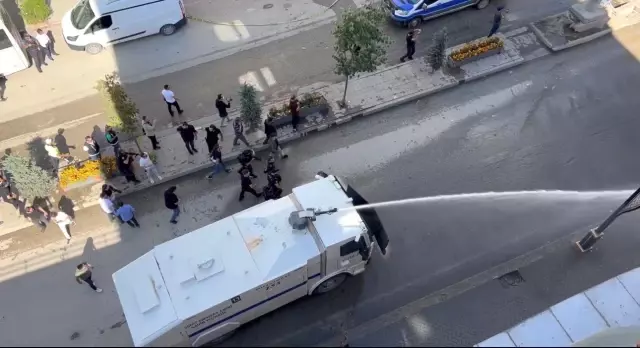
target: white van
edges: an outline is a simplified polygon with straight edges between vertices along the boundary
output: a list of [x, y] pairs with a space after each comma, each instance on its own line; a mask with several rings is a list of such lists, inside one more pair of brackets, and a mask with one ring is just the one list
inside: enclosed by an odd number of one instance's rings
[[98, 54], [106, 46], [160, 33], [165, 36], [172, 35], [180, 27], [186, 23], [186, 14], [181, 0], [82, 0], [63, 16], [61, 24], [64, 38], [69, 47], [75, 50], [83, 50], [90, 54]]

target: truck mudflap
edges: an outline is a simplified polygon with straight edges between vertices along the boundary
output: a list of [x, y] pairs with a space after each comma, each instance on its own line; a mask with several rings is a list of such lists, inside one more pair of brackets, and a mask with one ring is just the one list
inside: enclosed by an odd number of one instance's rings
[[[383, 255], [386, 255], [386, 249], [389, 243], [389, 239], [385, 229], [384, 228], [377, 213], [374, 208], [365, 208], [361, 209], [358, 209], [358, 212], [365, 223], [369, 231], [374, 237], [376, 239], [376, 243], [380, 249]], [[370, 203], [352, 187], [347, 185], [345, 192], [347, 196], [353, 199], [353, 206], [359, 206], [367, 205]]]

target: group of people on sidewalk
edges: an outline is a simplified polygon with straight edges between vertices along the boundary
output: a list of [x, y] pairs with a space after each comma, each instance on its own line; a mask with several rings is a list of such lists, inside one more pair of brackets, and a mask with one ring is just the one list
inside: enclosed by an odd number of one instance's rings
[[50, 33], [46, 33], [41, 29], [37, 29], [35, 37], [25, 31], [21, 32], [22, 44], [28, 55], [32, 65], [34, 65], [38, 72], [42, 73], [42, 65], [48, 65], [45, 60], [45, 57], [52, 61], [54, 60], [53, 55], [58, 56], [58, 54], [55, 50], [53, 37]]
[[140, 228], [140, 225], [135, 215], [136, 211], [134, 207], [121, 201], [116, 197], [116, 193], [121, 193], [123, 192], [112, 185], [104, 184], [99, 197], [99, 204], [104, 213], [106, 214], [111, 222], [117, 221], [121, 224], [127, 223], [130, 226], [136, 228]]

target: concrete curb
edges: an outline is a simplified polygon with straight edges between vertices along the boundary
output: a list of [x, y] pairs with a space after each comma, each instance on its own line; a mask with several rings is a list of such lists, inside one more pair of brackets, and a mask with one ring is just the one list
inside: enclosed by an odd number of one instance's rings
[[563, 45], [553, 45], [546, 37], [541, 30], [536, 27], [535, 22], [531, 22], [529, 26], [535, 34], [538, 39], [547, 47], [554, 52], [556, 52], [579, 45], [596, 39], [611, 33], [612, 29], [611, 28], [603, 29], [603, 30], [585, 37], [569, 42]]
[[500, 66], [493, 69], [486, 70], [478, 74], [466, 79], [460, 79], [459, 83], [461, 84], [466, 83], [480, 79], [486, 77], [490, 75], [496, 74], [505, 70], [507, 70], [525, 63], [525, 57], [520, 56], [506, 64]]

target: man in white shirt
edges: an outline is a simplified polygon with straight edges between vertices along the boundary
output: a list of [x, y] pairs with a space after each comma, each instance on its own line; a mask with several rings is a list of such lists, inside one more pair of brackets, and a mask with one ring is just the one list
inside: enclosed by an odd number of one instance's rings
[[69, 161], [64, 154], [63, 156], [55, 144], [54, 144], [52, 139], [49, 138], [45, 140], [45, 144], [44, 147], [46, 151], [49, 156], [50, 162], [52, 166], [54, 171], [57, 172], [59, 168], [59, 163], [61, 158], [64, 158], [68, 165]]
[[69, 225], [75, 224], [75, 221], [67, 214], [61, 211], [56, 212], [51, 212], [51, 216], [55, 222], [61, 230], [67, 241], [67, 245], [70, 242], [71, 238], [69, 229]]
[[166, 103], [168, 108], [168, 110], [172, 118], [174, 115], [174, 113], [171, 106], [175, 106], [179, 114], [181, 114], [185, 111], [181, 109], [181, 108], [177, 101], [177, 97], [176, 99], [175, 96], [174, 92], [169, 89], [169, 85], [164, 85], [164, 89], [161, 92]]
[[143, 152], [140, 156], [139, 164], [141, 168], [143, 168], [147, 174], [148, 177], [151, 184], [155, 184], [154, 177], [158, 179], [158, 180], [162, 180], [162, 176], [160, 176], [158, 171], [155, 165], [147, 152]]
[[106, 193], [102, 192], [99, 197], [99, 204], [102, 210], [106, 213], [110, 220], [110, 221], [114, 221], [116, 217], [115, 212], [115, 206], [113, 202], [110, 197], [108, 197]]
[[40, 45], [43, 51], [49, 59], [53, 61], [53, 59], [52, 55], [59, 55], [55, 52], [53, 43], [48, 35], [41, 29], [37, 29], [37, 32], [36, 39]]

